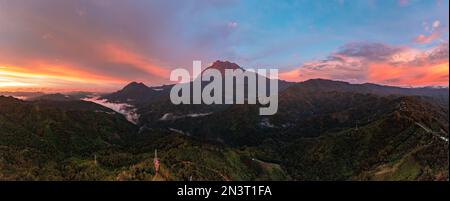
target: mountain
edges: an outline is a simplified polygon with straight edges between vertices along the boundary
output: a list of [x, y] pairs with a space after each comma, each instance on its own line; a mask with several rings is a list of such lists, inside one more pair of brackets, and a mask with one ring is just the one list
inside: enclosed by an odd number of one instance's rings
[[56, 94], [46, 94], [30, 98], [26, 99], [30, 101], [42, 100], [59, 101], [65, 101], [74, 100], [78, 100], [78, 98], [72, 96], [59, 93], [54, 93]]
[[213, 142], [232, 147], [250, 147], [252, 157], [278, 165], [291, 177], [297, 180], [448, 180], [448, 104], [442, 104], [441, 97], [448, 97], [448, 91], [425, 88], [421, 89], [412, 89], [366, 84], [356, 84], [319, 79], [293, 84], [279, 93], [279, 111], [275, 116], [263, 117], [258, 115], [258, 105], [234, 105], [216, 110], [199, 105], [193, 106], [175, 105], [164, 102], [153, 103], [141, 109], [142, 124], [149, 128], [154, 128], [172, 130], [203, 142]]
[[225, 74], [225, 70], [227, 69], [234, 70], [240, 69], [241, 70], [245, 70], [239, 66], [235, 63], [234, 63], [227, 61], [223, 61], [217, 60], [210, 66], [204, 69], [206, 70], [202, 71], [204, 72], [210, 69], [214, 69], [217, 70], [223, 75]]
[[312, 79], [304, 82], [300, 83], [296, 86], [298, 90], [306, 90], [304, 91], [312, 90], [310, 91], [318, 90], [337, 91], [350, 92], [367, 93], [384, 96], [394, 95], [409, 96], [421, 96], [430, 97], [442, 103], [448, 103], [449, 97], [449, 88], [432, 88], [428, 87], [416, 88], [407, 88], [388, 86], [369, 83], [361, 84], [352, 84], [345, 82], [320, 79]]
[[[429, 97], [448, 107], [449, 95], [448, 88], [432, 88], [428, 87], [418, 88], [406, 88], [380, 85], [368, 83], [362, 84], [351, 84], [346, 82], [320, 79], [313, 79], [297, 83], [278, 80], [279, 92], [291, 88], [295, 88], [301, 91], [336, 91], [345, 92], [366, 93], [384, 96], [394, 95], [401, 96], [420, 96]], [[149, 108], [153, 104], [161, 106], [163, 102], [169, 102], [170, 89], [174, 86], [172, 85], [165, 85], [157, 87], [149, 87], [142, 83], [135, 82], [131, 82], [122, 89], [113, 93], [104, 95], [100, 98], [117, 103], [127, 103], [136, 106], [141, 109], [146, 107]], [[209, 69], [215, 69], [220, 71], [223, 76], [226, 69], [231, 69], [233, 70], [240, 69], [244, 71], [246, 70], [238, 65], [238, 64], [227, 61], [216, 60], [213, 64], [202, 71], [202, 74]], [[257, 79], [267, 79], [266, 77], [256, 74]], [[202, 81], [202, 88], [210, 82]], [[246, 79], [243, 87], [246, 88], [248, 83]], [[210, 106], [214, 108], [216, 106]]]
[[287, 89], [280, 94], [279, 111], [276, 115], [268, 117], [259, 117], [257, 105], [235, 105], [220, 111], [198, 116], [180, 116], [169, 119], [152, 119], [147, 125], [161, 129], [175, 130], [199, 141], [211, 141], [233, 147], [249, 147], [254, 158], [279, 165], [291, 177], [296, 180], [444, 180], [448, 179], [448, 108], [428, 98], [415, 96], [382, 96], [374, 94], [323, 90], [299, 91], [295, 87]]
[[[238, 64], [227, 61], [225, 61], [217, 60], [210, 66], [206, 68], [202, 71], [202, 76], [208, 69], [213, 69], [217, 70], [221, 73], [222, 77], [222, 79], [225, 75], [225, 70], [229, 69], [230, 70], [241, 70], [247, 73], [249, 73], [247, 70], [239, 66]], [[280, 90], [282, 90], [288, 87], [293, 84], [292, 82], [288, 82], [283, 80], [278, 80], [279, 91]], [[268, 83], [270, 79], [254, 72], [249, 72], [254, 74], [256, 78], [256, 80], [261, 79], [267, 79], [266, 83]], [[248, 83], [247, 79], [245, 82], [244, 80], [244, 87], [247, 87]], [[206, 84], [209, 82], [203, 82]], [[268, 88], [269, 84], [267, 87]]]
[[[186, 180], [190, 178], [194, 180], [253, 180], [257, 179], [268, 180], [284, 180], [289, 179], [283, 170], [279, 166], [273, 165], [267, 165], [259, 161], [252, 161], [251, 157], [247, 151], [229, 148], [216, 144], [200, 142], [174, 132], [164, 130], [154, 129], [138, 133], [138, 128], [129, 122], [122, 116], [109, 109], [91, 102], [81, 101], [51, 101], [47, 100], [29, 101], [22, 101], [14, 98], [0, 96], [0, 180]], [[154, 149], [158, 149], [158, 155], [161, 161], [160, 174], [156, 176], [152, 164]]]
[[122, 116], [109, 109], [93, 103], [80, 101], [23, 101], [12, 98], [0, 96], [0, 180], [57, 180], [70, 179], [71, 172], [81, 172], [71, 164], [78, 160], [91, 156], [99, 150], [115, 150], [127, 143], [136, 128]]
[[156, 100], [160, 97], [164, 95], [168, 96], [170, 87], [172, 86], [166, 85], [158, 87], [149, 87], [142, 83], [135, 82], [131, 82], [119, 91], [109, 94], [104, 95], [100, 98], [107, 100], [111, 102], [122, 103], [127, 103], [135, 105], [139, 105], [145, 103], [151, 102]]
[[[58, 150], [63, 152], [73, 146], [71, 151], [78, 150], [81, 154], [85, 153], [81, 149], [88, 146], [87, 141], [75, 143], [78, 134], [81, 136], [85, 135], [93, 140], [100, 140], [98, 143], [105, 145], [112, 142], [107, 140], [112, 137], [110, 132], [125, 136], [127, 132], [132, 133], [133, 127], [123, 116], [110, 109], [91, 102], [70, 100], [66, 101], [36, 100], [38, 101], [23, 101], [13, 98], [0, 96], [0, 110], [1, 128], [7, 130], [2, 130], [2, 143], [9, 138], [14, 138], [23, 137], [23, 140], [17, 140], [18, 144], [27, 143], [36, 144], [38, 147], [45, 144], [37, 145], [42, 142], [35, 137], [50, 137], [52, 141], [60, 137], [65, 143], [51, 145]], [[76, 144], [67, 143], [71, 140]]]
[[11, 96], [16, 98], [25, 100], [26, 99], [35, 97], [45, 95], [44, 93], [40, 92], [0, 92], [0, 96]]
[[[142, 83], [135, 82], [131, 82], [123, 88], [121, 90], [108, 94], [102, 96], [101, 99], [105, 99], [110, 102], [121, 103], [126, 103], [140, 107], [144, 107], [152, 103], [164, 101], [168, 101], [169, 96], [171, 88], [175, 85], [166, 85], [154, 87], [149, 87]], [[246, 70], [234, 63], [227, 61], [223, 61], [217, 60], [210, 66], [206, 68], [202, 71], [202, 74], [206, 72], [209, 69], [215, 69], [219, 71], [224, 76], [225, 69], [231, 69], [233, 70], [240, 69], [244, 71]], [[281, 80], [280, 79], [278, 83], [280, 91], [288, 87], [294, 83]], [[265, 77], [255, 73], [255, 77], [258, 79], [268, 79]], [[202, 81], [202, 89], [210, 82], [205, 81]], [[244, 87], [246, 87], [248, 83], [245, 80]]]
[[[401, 98], [393, 101], [398, 105], [377, 118], [359, 125], [336, 130], [332, 129], [315, 138], [289, 138], [289, 142], [277, 144], [280, 148], [280, 158], [284, 158], [283, 163], [292, 177], [302, 180], [349, 180], [448, 180], [448, 119], [448, 110], [433, 106], [413, 98]], [[430, 109], [430, 113], [423, 113], [422, 107]], [[438, 111], [438, 115], [430, 114]]]
[[[329, 87], [321, 88], [310, 88], [300, 84], [282, 91], [279, 95], [279, 106], [278, 113], [272, 116], [265, 117], [259, 116], [258, 105], [233, 105], [222, 110], [197, 110], [193, 107], [183, 106], [174, 106], [170, 107], [168, 103], [161, 107], [160, 103], [144, 109], [142, 119], [145, 124], [162, 127], [172, 127], [209, 138], [213, 140], [219, 138], [233, 145], [257, 145], [265, 139], [258, 134], [266, 135], [268, 130], [277, 133], [288, 133], [300, 131], [303, 136], [312, 137], [317, 136], [330, 130], [338, 130], [368, 123], [379, 118], [395, 109], [401, 103], [396, 102], [405, 96], [381, 96], [376, 94], [355, 92], [344, 90], [330, 89]], [[440, 115], [441, 127], [447, 131], [449, 126], [445, 126], [445, 114], [448, 108], [429, 98], [410, 96], [425, 105], [420, 110], [430, 110], [436, 107], [445, 112], [436, 112], [428, 116]], [[179, 118], [163, 118], [169, 112]], [[233, 137], [234, 132], [239, 130], [239, 136]], [[193, 115], [191, 114], [209, 114], [207, 115]], [[321, 122], [320, 125], [314, 122]], [[197, 109], [202, 108], [197, 105]], [[166, 108], [162, 110], [157, 108]]]
[[[133, 82], [116, 92], [100, 97], [112, 103], [125, 103], [134, 105], [135, 112], [140, 116], [138, 124], [132, 124], [122, 115], [109, 108], [76, 97], [88, 96], [84, 93], [68, 94], [49, 94], [25, 101], [10, 97], [0, 96], [0, 180], [229, 180], [448, 180], [448, 150], [449, 124], [448, 89], [436, 88], [404, 88], [370, 84], [352, 84], [333, 80], [315, 79], [297, 83], [286, 82], [280, 87], [278, 112], [271, 116], [259, 116], [259, 105], [240, 104], [236, 105], [213, 105], [197, 104], [173, 105], [168, 97], [172, 85], [149, 87], [142, 83]], [[222, 71], [229, 68], [241, 68], [236, 64], [224, 61], [218, 61], [209, 67]], [[156, 175], [153, 168], [153, 157], [157, 149], [161, 170]]]
[[[304, 106], [315, 102], [312, 100], [307, 100], [307, 99], [321, 94], [334, 92], [339, 94], [354, 93], [363, 95], [368, 94], [384, 97], [391, 96], [401, 97], [402, 96], [420, 96], [440, 104], [444, 107], [448, 108], [448, 98], [449, 96], [448, 89], [418, 88], [404, 88], [370, 84], [352, 84], [345, 82], [320, 79], [315, 79], [297, 83], [279, 81], [280, 102], [286, 101], [290, 101], [289, 105], [300, 105], [303, 103], [297, 102], [297, 98], [305, 102]], [[183, 116], [195, 114], [206, 114], [223, 110], [229, 107], [231, 105], [206, 105], [202, 104], [198, 105], [176, 105], [172, 104], [167, 94], [166, 97], [162, 96], [156, 101], [141, 105], [138, 110], [142, 117], [143, 124], [158, 124], [158, 120], [162, 118], [165, 114], [170, 114], [178, 116]], [[335, 104], [339, 104], [339, 102], [332, 99], [329, 101]], [[348, 98], [343, 97], [345, 102]], [[317, 103], [321, 104], [321, 100]]]

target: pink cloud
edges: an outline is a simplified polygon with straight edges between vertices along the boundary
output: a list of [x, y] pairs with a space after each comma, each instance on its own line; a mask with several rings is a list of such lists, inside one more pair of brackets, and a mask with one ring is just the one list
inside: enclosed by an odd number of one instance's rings
[[170, 74], [170, 69], [162, 67], [156, 64], [156, 62], [149, 58], [136, 52], [131, 49], [113, 42], [104, 45], [100, 46], [100, 51], [106, 61], [113, 63], [121, 64], [125, 64], [130, 66], [141, 70], [151, 75], [153, 75], [160, 79], [167, 79]]
[[321, 60], [307, 62], [295, 69], [280, 74], [280, 78], [289, 81], [302, 81], [317, 78], [340, 80], [355, 83], [363, 83], [367, 82], [400, 86], [409, 86], [448, 85], [449, 77], [448, 43], [442, 43], [426, 51], [411, 48], [403, 47], [390, 46], [382, 44], [357, 43], [344, 46], [341, 50], [325, 59]]

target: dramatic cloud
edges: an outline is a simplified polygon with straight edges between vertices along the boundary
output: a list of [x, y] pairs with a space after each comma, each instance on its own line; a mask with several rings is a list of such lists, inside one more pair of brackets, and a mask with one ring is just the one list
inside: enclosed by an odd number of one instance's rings
[[[448, 40], [448, 2], [385, 1], [268, 1], [250, 0], [246, 1], [226, 0], [135, 0], [131, 1], [115, 0], [0, 0], [0, 91], [9, 90], [79, 90], [108, 91], [117, 90], [132, 81], [144, 82], [149, 85], [169, 84], [169, 72], [175, 68], [191, 68], [192, 60], [201, 60], [205, 64], [218, 60], [229, 60], [249, 68], [264, 68], [275, 67], [283, 71], [295, 64], [304, 63], [300, 69], [284, 73], [285, 77], [295, 80], [320, 77], [358, 82], [376, 80], [388, 82], [375, 74], [376, 66], [406, 66], [405, 60], [420, 57], [422, 50], [396, 46], [413, 42], [412, 46], [427, 48]], [[430, 70], [428, 57], [413, 61]], [[324, 60], [318, 61], [312, 58], [324, 58], [336, 47], [349, 43]], [[380, 43], [357, 44], [351, 41], [379, 41]]]
[[92, 97], [88, 98], [85, 98], [82, 100], [87, 101], [88, 101], [96, 103], [111, 109], [125, 116], [125, 118], [129, 121], [134, 124], [137, 124], [139, 119], [139, 115], [136, 112], [136, 108], [135, 108], [131, 105], [124, 103], [113, 103], [109, 102], [105, 99], [101, 99], [98, 97]]
[[448, 59], [449, 53], [448, 42], [438, 45], [428, 50], [421, 50], [404, 47], [392, 46], [376, 43], [354, 43], [343, 46], [340, 50], [323, 60], [307, 62], [298, 68], [281, 74], [280, 78], [293, 81], [301, 81], [309, 79], [318, 78], [333, 79], [359, 83], [369, 82], [401, 86], [418, 86], [437, 85], [448, 86], [449, 78], [449, 63]]

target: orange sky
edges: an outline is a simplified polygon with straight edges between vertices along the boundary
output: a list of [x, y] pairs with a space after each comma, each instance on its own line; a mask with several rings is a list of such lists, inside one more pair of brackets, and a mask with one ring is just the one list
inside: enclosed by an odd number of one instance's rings
[[416, 67], [406, 66], [392, 66], [384, 64], [374, 64], [369, 66], [369, 70], [368, 74], [369, 80], [375, 83], [390, 85], [394, 84], [402, 86], [427, 86], [431, 85], [438, 86], [448, 86], [449, 78], [449, 62], [444, 63], [425, 66]]
[[[408, 87], [414, 86], [418, 87], [427, 86], [449, 86], [449, 62], [441, 62], [443, 63], [420, 66], [399, 66], [383, 63], [377, 63], [369, 64], [367, 69], [365, 70], [366, 78], [368, 78], [362, 82], [367, 82], [388, 85]], [[304, 69], [300, 68], [287, 72], [281, 73], [280, 78], [289, 81], [302, 81], [315, 78], [332, 79], [336, 79], [335, 76], [337, 72], [342, 74], [349, 73], [342, 69], [332, 69], [324, 70]], [[358, 83], [358, 81], [350, 79], [339, 79], [341, 80]], [[356, 74], [360, 74], [360, 72], [355, 72]]]
[[123, 84], [127, 81], [114, 78], [91, 74], [88, 72], [79, 71], [68, 66], [59, 66], [40, 64], [35, 66], [45, 65], [45, 68], [32, 68], [35, 70], [30, 70], [30, 68], [13, 66], [0, 66], [0, 90], [5, 91], [30, 90], [34, 91], [37, 89], [45, 90], [46, 89], [60, 89], [61, 91], [84, 90], [89, 89], [91, 90], [97, 87], [100, 89], [109, 88], [108, 85]]
[[[18, 65], [0, 62], [0, 91], [34, 91], [38, 90], [51, 91], [77, 91], [81, 90], [96, 91], [110, 91], [118, 89], [123, 86], [132, 81], [137, 81], [132, 78], [128, 79], [124, 79], [120, 74], [116, 76], [110, 75], [105, 75], [101, 72], [108, 71], [108, 69], [99, 69], [94, 66], [82, 66], [78, 63], [73, 63], [56, 60], [51, 61], [43, 59], [31, 58], [27, 59], [23, 58], [19, 58], [15, 60], [25, 60], [18, 62], [22, 65]], [[151, 60], [128, 49], [115, 43], [108, 43], [105, 45], [99, 45], [93, 50], [93, 54], [95, 54], [107, 63], [125, 66], [130, 70], [137, 69], [150, 77], [157, 77], [161, 80], [168, 80], [170, 73], [169, 69], [153, 64]], [[102, 71], [98, 72], [87, 70], [89, 68]], [[111, 71], [116, 70], [111, 67]], [[109, 68], [107, 66], [102, 68]]]

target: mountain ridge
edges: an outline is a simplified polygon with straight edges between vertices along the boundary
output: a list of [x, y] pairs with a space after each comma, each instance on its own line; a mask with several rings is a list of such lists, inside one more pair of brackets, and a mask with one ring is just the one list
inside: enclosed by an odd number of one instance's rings
[[[119, 91], [101, 96], [112, 103], [126, 102], [134, 105], [139, 116], [138, 124], [131, 124], [124, 116], [93, 102], [78, 100], [90, 94], [83, 93], [70, 94], [49, 94], [25, 101], [10, 97], [0, 96], [0, 180], [28, 179], [33, 180], [151, 180], [155, 178], [152, 164], [153, 154], [157, 148], [160, 161], [160, 173], [157, 180], [249, 180], [448, 180], [448, 142], [449, 124], [448, 89], [392, 87], [367, 83], [360, 84], [320, 79], [313, 79], [297, 83], [287, 82], [279, 89], [279, 112], [271, 116], [259, 116], [258, 105], [245, 104], [233, 105], [173, 105], [169, 99], [170, 85], [151, 87], [139, 82], [131, 82]], [[215, 67], [225, 69], [225, 64], [221, 63]]]

